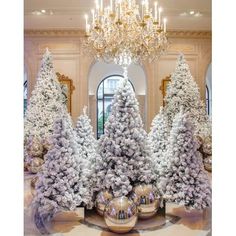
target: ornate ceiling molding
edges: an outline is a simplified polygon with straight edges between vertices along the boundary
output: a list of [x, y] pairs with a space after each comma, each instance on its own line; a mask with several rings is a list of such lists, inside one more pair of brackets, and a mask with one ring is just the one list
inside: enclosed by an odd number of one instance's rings
[[168, 33], [168, 37], [173, 38], [211, 38], [212, 36], [212, 32], [210, 31], [198, 31], [182, 30], [177, 30], [175, 31], [169, 31]]
[[[41, 29], [37, 30], [33, 29], [34, 30], [28, 29], [24, 31], [25, 38], [26, 37], [82, 37], [84, 36], [84, 32], [83, 30], [73, 29]], [[212, 32], [210, 31], [198, 31], [178, 30], [172, 31], [174, 30], [170, 31], [168, 31], [168, 37], [171, 38], [211, 38], [212, 36]]]

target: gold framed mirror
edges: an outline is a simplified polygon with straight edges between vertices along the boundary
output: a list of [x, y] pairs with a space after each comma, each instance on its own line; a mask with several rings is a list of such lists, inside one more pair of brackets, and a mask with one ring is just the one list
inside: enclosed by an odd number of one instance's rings
[[162, 80], [161, 85], [159, 89], [162, 91], [163, 99], [163, 106], [165, 106], [164, 97], [165, 99], [166, 93], [166, 92], [168, 84], [171, 80], [171, 75], [170, 75], [168, 76], [167, 76], [163, 79]]
[[73, 80], [68, 77], [64, 75], [59, 73], [60, 72], [56, 72], [57, 78], [61, 85], [62, 93], [64, 97], [67, 104], [67, 108], [70, 113], [72, 112], [72, 93], [75, 88], [73, 84]]

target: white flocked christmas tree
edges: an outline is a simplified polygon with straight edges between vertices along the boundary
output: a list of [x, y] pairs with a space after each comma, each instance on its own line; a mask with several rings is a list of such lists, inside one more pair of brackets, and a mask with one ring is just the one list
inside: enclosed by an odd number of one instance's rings
[[81, 193], [84, 192], [81, 181], [81, 165], [76, 142], [75, 133], [73, 129], [70, 115], [67, 113], [62, 111], [60, 116], [55, 120], [53, 133], [50, 138], [50, 147], [45, 157], [45, 162], [42, 169], [38, 174], [39, 179], [36, 185], [36, 193], [34, 202], [38, 209], [39, 214], [42, 216], [52, 216], [57, 210], [74, 210], [82, 201]]
[[165, 108], [161, 107], [159, 112], [154, 118], [151, 125], [151, 129], [149, 134], [148, 137], [148, 141], [151, 148], [152, 154], [152, 158], [154, 169], [156, 181], [156, 184], [160, 194], [164, 194], [161, 191], [162, 187], [158, 185], [162, 182], [160, 181], [164, 176], [165, 178], [165, 172], [167, 165], [167, 161], [165, 157], [165, 153], [167, 149], [170, 132], [170, 126], [169, 128], [167, 117], [165, 113]]
[[129, 83], [127, 77], [121, 81], [121, 82], [113, 98], [111, 113], [105, 125], [105, 130], [99, 141], [99, 150], [102, 160], [98, 174], [98, 181], [97, 185], [102, 189], [108, 189], [112, 191], [115, 197], [128, 195], [132, 189], [133, 185], [137, 183], [150, 183], [153, 179], [153, 172], [150, 157], [150, 151], [147, 144], [147, 135], [143, 127], [143, 125], [139, 111], [139, 105], [132, 87]]
[[189, 117], [188, 113], [184, 113], [182, 108], [181, 110], [176, 116], [173, 122], [173, 126], [170, 135], [169, 143], [165, 157], [168, 161], [168, 164], [166, 168], [164, 178], [162, 178], [162, 185], [165, 196], [168, 200], [184, 206], [188, 209], [194, 209], [201, 210], [211, 206], [211, 189], [207, 173], [204, 168], [201, 156], [198, 150], [198, 143], [196, 139], [195, 140], [193, 125]]
[[45, 142], [52, 133], [53, 127], [54, 118], [58, 115], [58, 111], [65, 107], [65, 103], [63, 99], [62, 94], [61, 88], [56, 76], [53, 66], [52, 57], [51, 53], [47, 49], [43, 57], [38, 75], [37, 81], [29, 101], [29, 104], [25, 116], [24, 123], [25, 143], [30, 138], [28, 137], [36, 136], [40, 138], [42, 143]]
[[96, 183], [97, 179], [96, 177], [96, 173], [97, 163], [100, 163], [100, 156], [97, 151], [97, 141], [94, 137], [93, 129], [91, 125], [91, 121], [86, 113], [87, 107], [84, 107], [83, 112], [83, 114], [78, 117], [77, 123], [75, 128], [76, 134], [76, 138], [78, 146], [78, 150], [80, 154], [81, 162], [83, 163], [82, 174], [81, 173], [83, 185], [86, 190], [83, 194], [82, 199], [83, 197], [83, 204], [88, 208], [92, 208], [94, 204], [94, 193], [96, 188], [97, 190]]
[[176, 114], [180, 111], [181, 106], [185, 112], [189, 112], [191, 118], [195, 128], [195, 133], [198, 134], [202, 126], [208, 121], [208, 117], [206, 111], [205, 105], [201, 99], [199, 89], [197, 84], [191, 74], [189, 66], [186, 61], [183, 54], [181, 53], [178, 58], [175, 71], [171, 76], [171, 81], [168, 85], [166, 94], [165, 98], [166, 110], [168, 118], [168, 122], [171, 127], [174, 118]]

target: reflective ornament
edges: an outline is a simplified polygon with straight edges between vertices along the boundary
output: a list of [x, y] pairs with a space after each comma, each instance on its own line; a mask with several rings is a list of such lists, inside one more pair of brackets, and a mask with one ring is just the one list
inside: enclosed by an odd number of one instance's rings
[[158, 197], [157, 192], [151, 184], [141, 184], [134, 187], [132, 192], [131, 194], [131, 198], [137, 206], [138, 210], [138, 214], [139, 218], [144, 219], [150, 218], [151, 217], [155, 215], [160, 205], [160, 200]]
[[27, 150], [30, 156], [33, 157], [42, 157], [43, 155], [43, 146], [41, 142], [40, 137], [39, 139], [36, 135], [35, 137], [32, 137], [29, 142], [27, 146]]
[[30, 165], [28, 168], [30, 172], [34, 173], [38, 173], [41, 169], [44, 162], [44, 160], [40, 158], [34, 157], [36, 158], [32, 158]]
[[211, 172], [212, 170], [212, 156], [207, 156], [204, 160], [204, 166], [207, 171]]
[[203, 139], [198, 135], [195, 136], [195, 137], [198, 143], [198, 149], [201, 153], [203, 143]]
[[28, 171], [29, 165], [25, 160], [24, 163], [24, 171]]
[[113, 195], [110, 191], [106, 190], [102, 190], [104, 191], [99, 192], [96, 197], [95, 206], [97, 211], [99, 215], [103, 216], [104, 211], [106, 206], [109, 202], [109, 201], [113, 199]]
[[109, 229], [114, 232], [117, 233], [126, 233], [133, 229], [137, 221], [137, 208], [133, 201], [127, 198], [128, 197], [121, 196], [123, 197], [118, 197], [111, 200], [107, 205], [104, 212], [104, 216], [105, 222]]
[[38, 180], [38, 176], [35, 176], [35, 177], [31, 179], [31, 184], [30, 182], [31, 186], [31, 192], [34, 197], [36, 192], [35, 187], [36, 183]]
[[211, 155], [212, 155], [212, 138], [210, 137], [208, 137], [204, 139], [203, 145], [202, 149], [204, 154]]
[[43, 146], [44, 154], [46, 154], [48, 150], [49, 150], [51, 145], [48, 139], [44, 139], [43, 142]]
[[38, 176], [35, 176], [35, 177], [31, 179], [31, 187], [34, 188], [35, 188], [36, 183], [38, 180]]

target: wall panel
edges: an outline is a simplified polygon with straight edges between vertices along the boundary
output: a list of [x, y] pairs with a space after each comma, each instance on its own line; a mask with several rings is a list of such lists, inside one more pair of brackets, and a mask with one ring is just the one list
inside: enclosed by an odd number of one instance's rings
[[[34, 86], [43, 52], [46, 46], [53, 53], [55, 70], [71, 78], [75, 87], [72, 97], [72, 117], [74, 121], [82, 111], [84, 105], [88, 105], [95, 133], [96, 131], [96, 97], [93, 81], [89, 82], [89, 75], [94, 62], [92, 58], [82, 52], [81, 41], [81, 32], [72, 32], [60, 30], [61, 31], [25, 31], [25, 67], [27, 68], [29, 81], [29, 94], [31, 94]], [[183, 52], [190, 66], [191, 72], [199, 86], [203, 100], [205, 96], [205, 81], [207, 69], [211, 61], [211, 32], [190, 32], [192, 31], [180, 32], [177, 31], [170, 33], [170, 45], [167, 54], [161, 57], [159, 60], [152, 63], [144, 63], [142, 67], [145, 75], [146, 82], [145, 89], [142, 89], [143, 83], [140, 83], [140, 78], [131, 78], [138, 87], [139, 94], [137, 94], [141, 106], [140, 110], [144, 113], [145, 126], [148, 131], [152, 120], [162, 104], [162, 95], [159, 89], [162, 79], [171, 74], [174, 70], [177, 57], [179, 52]], [[130, 73], [135, 74], [135, 70]]]

